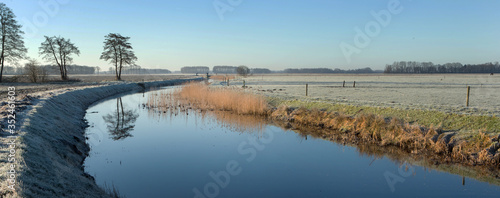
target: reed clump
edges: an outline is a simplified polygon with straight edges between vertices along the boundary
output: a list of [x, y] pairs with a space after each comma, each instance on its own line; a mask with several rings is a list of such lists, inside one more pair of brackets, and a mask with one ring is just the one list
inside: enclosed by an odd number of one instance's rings
[[431, 138], [438, 134], [439, 128], [425, 128], [415, 124], [412, 125], [395, 118], [387, 119], [381, 116], [370, 114], [359, 114], [355, 116], [349, 116], [336, 112], [329, 112], [316, 109], [310, 110], [305, 108], [301, 108], [291, 111], [285, 107], [281, 107], [272, 113], [273, 117], [282, 118], [288, 117], [285, 119], [301, 125], [329, 129], [343, 133], [349, 133], [356, 136], [360, 141], [377, 143], [383, 146], [390, 145], [399, 146], [406, 149], [424, 149], [433, 145]]
[[452, 161], [473, 164], [471, 165], [479, 164], [500, 165], [500, 154], [498, 151], [500, 148], [499, 137], [495, 138], [482, 131], [477, 132], [473, 132], [471, 137], [466, 138], [460, 137], [456, 137], [454, 132], [445, 132], [439, 127], [432, 126], [424, 127], [415, 123], [411, 124], [396, 118], [385, 118], [379, 115], [361, 113], [353, 116], [346, 115], [338, 112], [330, 112], [323, 110], [302, 108], [290, 108], [286, 106], [280, 106], [270, 115], [273, 119], [290, 122], [299, 128], [316, 128], [321, 130], [315, 130], [318, 135], [324, 138], [331, 139], [341, 139], [356, 143], [362, 142], [376, 144], [382, 146], [396, 146], [411, 153], [434, 153]]
[[245, 92], [238, 89], [230, 88], [218, 88], [208, 87], [207, 85], [199, 83], [188, 83], [175, 92], [175, 97], [179, 99], [187, 102], [197, 108], [210, 110], [213, 109], [225, 111], [231, 111], [237, 114], [248, 115], [268, 115], [268, 105], [266, 100], [260, 96]]

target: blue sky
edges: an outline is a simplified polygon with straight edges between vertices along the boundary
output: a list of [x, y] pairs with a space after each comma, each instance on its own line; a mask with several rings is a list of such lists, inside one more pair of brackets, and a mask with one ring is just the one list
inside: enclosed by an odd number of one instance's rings
[[[109, 33], [118, 33], [129, 37], [138, 58], [137, 64], [149, 68], [164, 68], [178, 71], [182, 66], [193, 65], [246, 65], [252, 68], [265, 67], [275, 70], [287, 68], [321, 67], [350, 69], [366, 67], [381, 69], [388, 63], [405, 60], [410, 61], [431, 61], [435, 63], [457, 62], [468, 63], [481, 63], [500, 60], [500, 11], [500, 0], [482, 0], [478, 1], [466, 0], [399, 0], [298, 0], [294, 1], [276, 0], [169, 0], [159, 1], [115, 0], [43, 0], [35, 1], [3, 0], [17, 15], [18, 20], [26, 29], [25, 40], [29, 56], [43, 62], [38, 55], [38, 48], [43, 40], [43, 36], [61, 36], [70, 39], [81, 50], [81, 55], [74, 58], [74, 64], [99, 66], [106, 71], [111, 65], [99, 59], [103, 46], [104, 36]], [[397, 5], [399, 13], [390, 13], [391, 18], [384, 27], [370, 12], [382, 13], [390, 10], [391, 5]], [[370, 42], [364, 46], [357, 45], [354, 41], [357, 36], [355, 28], [359, 28], [364, 34], [371, 30]], [[341, 42], [358, 50], [351, 54], [343, 52]], [[215, 10], [214, 2], [222, 8], [231, 9], [224, 12]], [[371, 29], [365, 30], [366, 24], [371, 24]], [[48, 9], [44, 9], [45, 5], [50, 5]]]

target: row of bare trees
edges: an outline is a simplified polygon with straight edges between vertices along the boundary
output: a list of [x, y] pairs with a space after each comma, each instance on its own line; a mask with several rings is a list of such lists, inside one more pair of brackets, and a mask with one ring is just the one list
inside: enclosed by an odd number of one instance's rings
[[[0, 83], [2, 79], [5, 61], [14, 62], [20, 59], [29, 59], [26, 55], [28, 49], [24, 46], [23, 35], [24, 33], [21, 29], [22, 26], [17, 22], [16, 17], [12, 10], [3, 3], [0, 3], [0, 37], [1, 41], [0, 62], [1, 67], [0, 72]], [[68, 80], [68, 71], [67, 66], [71, 64], [74, 55], [80, 56], [79, 48], [68, 39], [58, 36], [45, 36], [45, 40], [41, 44], [39, 48], [39, 54], [46, 60], [56, 64], [59, 68], [59, 72], [62, 80]], [[126, 37], [116, 33], [111, 33], [105, 36], [104, 49], [99, 59], [107, 61], [115, 66], [116, 79], [121, 81], [121, 72], [123, 67], [127, 65], [133, 65], [137, 58], [129, 41], [130, 37]], [[36, 62], [30, 60], [27, 64], [27, 68], [33, 68]], [[29, 71], [36, 71], [34, 68]]]
[[[104, 50], [101, 55], [100, 59], [108, 61], [115, 66], [116, 79], [121, 81], [122, 68], [126, 65], [133, 65], [137, 58], [132, 50], [133, 49], [129, 41], [130, 37], [126, 37], [116, 33], [111, 33], [105, 36], [104, 46]], [[39, 49], [39, 53], [47, 60], [56, 63], [59, 67], [61, 78], [63, 80], [68, 80], [67, 66], [73, 61], [72, 55], [79, 55], [80, 52], [76, 46], [69, 40], [59, 36], [59, 37], [54, 36], [52, 37], [45, 36], [45, 40]]]
[[[68, 65], [67, 68], [68, 73], [73, 74], [96, 74], [98, 73], [98, 69], [99, 67], [86, 66], [76, 65]], [[18, 66], [14, 67], [10, 66], [4, 66], [4, 69], [3, 74], [6, 75], [21, 75], [26, 74], [25, 69], [27, 62], [24, 66]], [[41, 68], [42, 69], [46, 70], [48, 75], [59, 75], [59, 67], [56, 65], [43, 65], [37, 62], [36, 66]], [[29, 60], [28, 58], [28, 62], [29, 64]], [[112, 71], [114, 72], [114, 68]]]
[[[130, 37], [126, 37], [116, 33], [111, 33], [105, 36], [104, 46], [104, 50], [101, 55], [100, 59], [108, 61], [115, 66], [116, 79], [121, 81], [122, 68], [126, 65], [133, 65], [137, 58], [132, 50], [133, 49], [129, 41]], [[62, 80], [67, 80], [67, 65], [72, 62], [72, 55], [79, 55], [80, 52], [76, 46], [68, 39], [60, 37], [51, 37], [45, 36], [45, 40], [39, 49], [40, 51], [40, 55], [43, 55], [46, 60], [54, 62], [59, 66]]]
[[500, 73], [500, 64], [497, 62], [493, 63], [475, 64], [447, 63], [434, 65], [432, 62], [426, 62], [404, 61], [399, 61], [392, 64], [388, 64], [385, 68], [384, 73]]

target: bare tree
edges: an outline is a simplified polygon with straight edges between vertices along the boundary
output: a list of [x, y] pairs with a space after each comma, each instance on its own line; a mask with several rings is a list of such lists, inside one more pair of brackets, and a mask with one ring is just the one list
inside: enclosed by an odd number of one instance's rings
[[71, 63], [73, 59], [71, 56], [74, 54], [78, 55], [81, 53], [78, 49], [74, 44], [70, 42], [70, 39], [66, 39], [62, 37], [54, 37], [56, 36], [51, 37], [45, 36], [45, 41], [41, 43], [41, 47], [39, 47], [39, 54], [44, 56], [42, 57], [49, 61], [55, 62], [59, 67], [61, 78], [63, 80], [68, 80], [67, 71], [67, 65]]
[[44, 67], [40, 66], [38, 62], [34, 59], [28, 58], [28, 63], [25, 64], [24, 69], [24, 75], [26, 75], [30, 82], [34, 83], [41, 82], [45, 82], [47, 77], [47, 73]]
[[121, 75], [122, 69], [124, 65], [133, 65], [137, 58], [132, 50], [133, 49], [131, 45], [128, 41], [131, 37], [125, 37], [119, 34], [115, 33], [111, 33], [105, 36], [104, 46], [104, 50], [99, 58], [108, 61], [115, 66], [115, 72], [117, 80], [121, 80]]
[[4, 63], [6, 59], [9, 61], [15, 61], [18, 59], [23, 58], [27, 51], [25, 47], [22, 35], [24, 32], [20, 30], [22, 26], [18, 24], [14, 17], [16, 17], [10, 8], [7, 7], [5, 3], [0, 3], [0, 31], [1, 43], [0, 62], [1, 66], [0, 73], [0, 82], [2, 82], [2, 76], [4, 67]]
[[25, 74], [31, 82], [35, 83], [38, 81], [38, 77], [39, 69], [37, 65], [39, 64], [34, 59], [30, 59], [25, 65], [25, 70], [24, 68]]
[[246, 66], [238, 66], [236, 70], [238, 74], [245, 77], [250, 73], [250, 69]]

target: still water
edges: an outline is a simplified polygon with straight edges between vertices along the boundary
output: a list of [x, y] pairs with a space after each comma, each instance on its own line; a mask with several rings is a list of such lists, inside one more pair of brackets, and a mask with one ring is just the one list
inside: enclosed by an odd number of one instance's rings
[[500, 190], [499, 186], [467, 178], [463, 181], [462, 176], [434, 170], [402, 162], [391, 161], [386, 157], [375, 157], [360, 153], [356, 148], [306, 136], [250, 118], [218, 113], [201, 113], [195, 110], [166, 112], [160, 112], [145, 108], [141, 105], [147, 102], [148, 95], [157, 92], [135, 93], [105, 100], [90, 107], [87, 111], [86, 118], [91, 126], [86, 131], [91, 151], [85, 162], [85, 171], [94, 177], [100, 186], [113, 186], [125, 197], [371, 197], [498, 197]]

